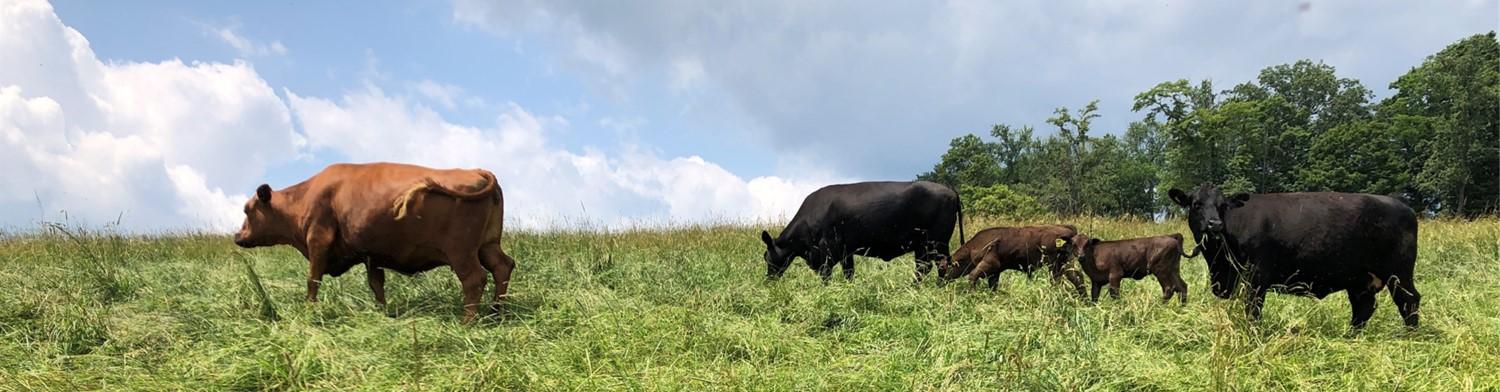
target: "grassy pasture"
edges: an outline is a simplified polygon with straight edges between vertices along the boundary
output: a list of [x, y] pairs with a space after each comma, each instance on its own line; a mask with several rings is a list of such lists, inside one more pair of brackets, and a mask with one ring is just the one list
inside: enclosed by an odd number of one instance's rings
[[[511, 233], [504, 248], [519, 262], [505, 315], [462, 326], [458, 282], [447, 269], [388, 279], [389, 308], [376, 307], [359, 268], [325, 281], [320, 304], [303, 303], [306, 262], [290, 247], [242, 251], [218, 235], [122, 236], [74, 229], [0, 235], [0, 390], [327, 390], [596, 390], [601, 389], [704, 390], [1496, 390], [1500, 382], [1500, 219], [1421, 222], [1417, 284], [1424, 295], [1422, 327], [1412, 332], [1403, 328], [1386, 292], [1367, 329], [1354, 333], [1348, 329], [1349, 306], [1343, 293], [1320, 301], [1271, 293], [1260, 323], [1245, 322], [1241, 302], [1215, 299], [1207, 291], [1203, 259], [1184, 260], [1189, 304], [1160, 304], [1154, 278], [1123, 283], [1124, 299], [1090, 304], [1038, 273], [1034, 280], [1010, 271], [996, 293], [960, 284], [911, 286], [911, 257], [888, 262], [859, 258], [856, 279], [823, 285], [799, 260], [781, 281], [766, 283], [757, 228], [732, 226], [598, 232]], [[1079, 218], [1072, 221], [1085, 233], [1109, 239], [1187, 231], [1182, 221], [1159, 223]], [[970, 234], [978, 228], [1010, 222], [969, 222]]]

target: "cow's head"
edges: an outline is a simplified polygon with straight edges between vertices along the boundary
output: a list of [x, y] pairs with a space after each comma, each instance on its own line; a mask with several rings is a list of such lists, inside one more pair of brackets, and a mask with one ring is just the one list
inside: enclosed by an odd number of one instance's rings
[[1223, 216], [1227, 210], [1242, 206], [1251, 196], [1246, 193], [1239, 193], [1226, 197], [1213, 185], [1204, 183], [1191, 195], [1175, 188], [1169, 190], [1169, 197], [1188, 212], [1188, 223], [1194, 234], [1203, 234], [1218, 235], [1223, 233], [1224, 227]]
[[767, 279], [777, 279], [783, 274], [795, 257], [794, 252], [783, 244], [778, 244], [775, 239], [770, 236], [769, 233], [763, 230], [761, 234], [761, 239], [766, 247], [763, 257], [767, 266]]
[[1070, 260], [1070, 256], [1074, 256], [1071, 250], [1080, 242], [1078, 239], [1082, 235], [1077, 232], [1076, 228], [1070, 225], [1062, 225], [1059, 230], [1055, 230], [1056, 235], [1038, 246], [1051, 257], [1056, 259], [1053, 263], [1064, 264]]
[[1239, 269], [1228, 256], [1231, 250], [1223, 243], [1225, 226], [1223, 219], [1227, 211], [1243, 206], [1250, 198], [1249, 194], [1239, 193], [1226, 197], [1212, 184], [1203, 184], [1191, 195], [1176, 188], [1169, 190], [1169, 197], [1177, 204], [1187, 210], [1189, 227], [1200, 244], [1207, 243], [1205, 251], [1211, 248], [1217, 250], [1203, 257], [1208, 267], [1212, 292], [1218, 297], [1229, 298], [1236, 289], [1240, 273]]
[[246, 218], [241, 228], [234, 237], [235, 244], [245, 248], [286, 244], [292, 234], [284, 232], [289, 226], [285, 214], [274, 207], [273, 198], [275, 194], [268, 185], [262, 184], [257, 188], [255, 197], [250, 198], [245, 204], [244, 211]]

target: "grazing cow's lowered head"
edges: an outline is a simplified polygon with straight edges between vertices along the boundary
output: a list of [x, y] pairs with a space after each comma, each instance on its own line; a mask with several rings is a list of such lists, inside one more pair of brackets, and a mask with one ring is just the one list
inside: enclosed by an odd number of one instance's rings
[[241, 228], [234, 237], [234, 244], [246, 248], [290, 244], [291, 233], [287, 232], [286, 228], [291, 227], [288, 216], [283, 209], [277, 208], [277, 204], [283, 204], [284, 201], [272, 199], [276, 194], [268, 185], [262, 184], [257, 188], [255, 197], [250, 198], [245, 204], [244, 211], [246, 218]]
[[797, 255], [790, 247], [777, 244], [776, 239], [770, 236], [768, 232], [763, 230], [761, 234], [761, 239], [766, 247], [763, 257], [767, 266], [767, 279], [776, 279], [782, 276], [790, 264]]
[[1238, 193], [1225, 197], [1213, 184], [1203, 184], [1191, 195], [1174, 188], [1169, 191], [1169, 197], [1188, 212], [1188, 225], [1198, 243], [1218, 248], [1204, 257], [1208, 267], [1212, 292], [1220, 298], [1229, 298], [1235, 291], [1239, 277], [1240, 271], [1227, 256], [1230, 250], [1222, 245], [1225, 226], [1224, 218], [1227, 211], [1243, 206], [1251, 197], [1246, 193]]

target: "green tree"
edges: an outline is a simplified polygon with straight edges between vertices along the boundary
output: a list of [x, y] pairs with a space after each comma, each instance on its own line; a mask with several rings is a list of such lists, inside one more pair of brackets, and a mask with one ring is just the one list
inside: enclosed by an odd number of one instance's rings
[[1066, 197], [1063, 201], [1060, 212], [1069, 215], [1080, 213], [1088, 209], [1083, 193], [1084, 181], [1087, 174], [1084, 167], [1084, 161], [1088, 154], [1089, 132], [1092, 121], [1099, 116], [1097, 112], [1098, 99], [1089, 103], [1074, 116], [1066, 107], [1059, 107], [1047, 121], [1059, 129], [1053, 140], [1059, 140], [1063, 149], [1061, 159], [1057, 161], [1060, 166], [1058, 173], [1053, 180], [1062, 182], [1060, 188], [1066, 192]]
[[944, 153], [939, 162], [932, 171], [919, 175], [918, 179], [931, 181], [948, 185], [956, 189], [963, 185], [986, 187], [1000, 182], [1001, 173], [995, 152], [994, 146], [981, 140], [977, 135], [969, 134], [952, 140], [948, 151]]
[[1132, 111], [1145, 112], [1144, 124], [1157, 130], [1158, 137], [1165, 141], [1158, 190], [1166, 188], [1191, 188], [1205, 182], [1220, 183], [1224, 177], [1224, 140], [1204, 126], [1204, 119], [1217, 105], [1217, 98], [1211, 82], [1206, 80], [1195, 85], [1184, 79], [1161, 83], [1135, 97]]
[[1023, 179], [1031, 179], [1030, 172], [1036, 170], [1032, 157], [1038, 147], [1037, 141], [1033, 139], [1033, 129], [1029, 126], [1014, 128], [1005, 124], [997, 124], [992, 127], [991, 136], [997, 139], [994, 143], [996, 156], [1001, 168], [1000, 182], [1009, 185], [1021, 183]]
[[1308, 189], [1310, 185], [1302, 172], [1309, 162], [1309, 150], [1319, 136], [1335, 127], [1369, 118], [1368, 100], [1373, 94], [1357, 80], [1339, 77], [1334, 67], [1318, 62], [1301, 60], [1294, 63], [1267, 67], [1261, 71], [1255, 83], [1240, 84], [1225, 93], [1225, 102], [1219, 109], [1228, 112], [1224, 120], [1234, 128], [1227, 130], [1239, 139], [1236, 154], [1226, 181], [1248, 185], [1247, 189], [1259, 192], [1281, 192]]
[[1464, 38], [1433, 55], [1391, 84], [1397, 92], [1380, 106], [1383, 116], [1389, 119], [1393, 135], [1425, 134], [1425, 140], [1417, 147], [1423, 159], [1412, 169], [1419, 192], [1430, 196], [1440, 210], [1450, 215], [1470, 216], [1495, 210], [1500, 193], [1500, 122], [1497, 116], [1500, 98], [1500, 46], [1494, 32]]
[[1310, 160], [1304, 174], [1306, 188], [1301, 190], [1352, 192], [1379, 194], [1402, 194], [1412, 178], [1404, 168], [1407, 163], [1402, 156], [1402, 143], [1393, 135], [1387, 122], [1367, 120], [1342, 124], [1319, 135], [1310, 148]]

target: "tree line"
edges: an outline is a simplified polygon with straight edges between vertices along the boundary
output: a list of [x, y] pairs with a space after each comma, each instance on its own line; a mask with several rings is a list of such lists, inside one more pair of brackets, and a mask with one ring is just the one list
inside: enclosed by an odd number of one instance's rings
[[971, 134], [955, 138], [933, 169], [917, 178], [950, 185], [960, 192], [966, 212], [1021, 217], [1048, 212], [1061, 215], [1092, 214], [1152, 218], [1172, 211], [1164, 192], [1171, 188], [1191, 189], [1203, 183], [1215, 183], [1225, 192], [1257, 192], [1339, 191], [1389, 195], [1401, 199], [1421, 214], [1467, 217], [1495, 213], [1500, 207], [1500, 44], [1494, 31], [1461, 39], [1429, 57], [1388, 85], [1394, 94], [1380, 100], [1357, 80], [1338, 76], [1333, 66], [1308, 60], [1264, 68], [1255, 79], [1221, 90], [1211, 80], [1162, 82], [1134, 97], [1132, 111], [1142, 116], [1117, 135], [1090, 128], [1097, 115], [1097, 99], [1076, 110], [1060, 106], [1046, 122], [1047, 137], [1039, 137], [1034, 127], [995, 124], [987, 139]]

